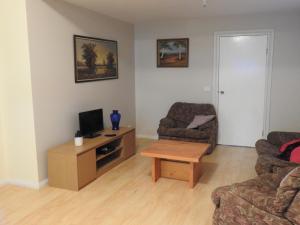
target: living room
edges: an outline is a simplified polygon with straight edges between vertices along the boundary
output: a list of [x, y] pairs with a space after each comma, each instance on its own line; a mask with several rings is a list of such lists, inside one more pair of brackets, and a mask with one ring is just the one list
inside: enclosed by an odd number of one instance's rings
[[[235, 0], [142, 1], [68, 0], [34, 0], [12, 1], [5, 0], [0, 3], [1, 19], [0, 92], [0, 224], [189, 224], [248, 224], [300, 224], [299, 217], [290, 215], [300, 213], [299, 203], [295, 193], [281, 212], [265, 209], [262, 202], [270, 204], [271, 195], [275, 190], [265, 193], [259, 203], [240, 196], [249, 205], [260, 210], [248, 212], [249, 208], [236, 200], [234, 190], [215, 192], [217, 188], [243, 182], [263, 176], [265, 180], [271, 179], [265, 174], [278, 175], [283, 179], [295, 165], [290, 162], [279, 163], [285, 170], [266, 172], [266, 153], [279, 154], [280, 146], [298, 138], [297, 134], [275, 133], [268, 134], [273, 131], [288, 132], [300, 132], [298, 92], [300, 65], [300, 5], [298, 0], [239, 1]], [[74, 149], [74, 135], [79, 128], [78, 113], [103, 108], [103, 124], [108, 134], [113, 133], [110, 115], [114, 109], [121, 113], [120, 132], [115, 134], [121, 137], [128, 131], [135, 132], [136, 153], [83, 186], [76, 192], [48, 184], [48, 151], [71, 140]], [[208, 123], [217, 121], [219, 127], [214, 139], [217, 145], [209, 155], [201, 155], [203, 173], [191, 187], [184, 181], [163, 178], [151, 181], [152, 158], [142, 154], [160, 139], [173, 139], [176, 148], [181, 145], [169, 135], [156, 132], [163, 126], [161, 119], [165, 118], [176, 102], [214, 105], [215, 115]], [[251, 95], [261, 104], [249, 111], [250, 100], [244, 100], [247, 104], [241, 106], [220, 99], [229, 96], [228, 90], [220, 89], [222, 82], [220, 70], [222, 44], [227, 37], [239, 39], [244, 37], [263, 36], [268, 52], [264, 55], [265, 65], [263, 87], [245, 88], [236, 97]], [[97, 80], [92, 82], [79, 82], [76, 77], [74, 35], [112, 41], [117, 44], [117, 73], [114, 79]], [[164, 51], [158, 49], [162, 42], [171, 39], [185, 41], [187, 63], [182, 67], [160, 66]], [[255, 217], [254, 221], [243, 214], [232, 218], [222, 211], [224, 207], [230, 211], [231, 205], [226, 203], [226, 198]], [[173, 168], [169, 175], [180, 174], [186, 167], [181, 164], [164, 164], [164, 168]], [[200, 146], [203, 141], [194, 142], [185, 137], [183, 141]], [[240, 136], [228, 139], [232, 128]], [[173, 114], [182, 116], [185, 110], [180, 107]], [[196, 115], [188, 115], [185, 122], [190, 124]], [[260, 132], [249, 139], [249, 132], [256, 129]], [[231, 77], [231, 81], [223, 84], [234, 86], [236, 79]], [[245, 137], [250, 140], [250, 144], [239, 143]], [[225, 126], [225, 119], [231, 117], [231, 122]], [[268, 137], [268, 141], [258, 141], [255, 149], [255, 142]], [[274, 181], [274, 187], [278, 188], [280, 182]], [[289, 211], [295, 204], [296, 211]], [[204, 141], [212, 146], [213, 141]], [[226, 50], [225, 59], [230, 54]], [[193, 108], [187, 111], [199, 111]], [[292, 190], [299, 190], [299, 185]], [[241, 186], [234, 186], [238, 191]]]

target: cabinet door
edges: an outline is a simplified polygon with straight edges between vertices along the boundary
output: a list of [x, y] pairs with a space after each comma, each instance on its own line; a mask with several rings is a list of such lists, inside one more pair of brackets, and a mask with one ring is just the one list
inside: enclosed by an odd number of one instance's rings
[[78, 175], [78, 185], [79, 189], [86, 185], [95, 179], [96, 179], [96, 154], [95, 149], [94, 149], [77, 156], [78, 157], [77, 163]]
[[123, 157], [126, 158], [127, 158], [135, 154], [136, 150], [136, 142], [135, 131], [131, 131], [123, 136], [123, 141], [122, 139], [123, 145]]

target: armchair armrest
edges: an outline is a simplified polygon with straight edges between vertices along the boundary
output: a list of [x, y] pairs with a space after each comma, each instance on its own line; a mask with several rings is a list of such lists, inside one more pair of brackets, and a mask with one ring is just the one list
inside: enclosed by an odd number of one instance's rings
[[176, 127], [176, 123], [173, 119], [166, 117], [160, 120], [160, 122], [159, 127], [172, 128]]
[[273, 131], [275, 132], [270, 132], [268, 135], [267, 140], [274, 145], [279, 146], [280, 146], [285, 143], [294, 139], [300, 139], [300, 133], [296, 132], [283, 132]]
[[300, 165], [292, 162], [286, 161], [279, 159], [276, 157], [268, 155], [260, 155], [258, 159], [259, 164], [258, 162], [257, 166], [260, 165], [258, 166], [265, 168], [262, 170], [270, 172], [275, 172], [274, 168], [275, 169], [289, 167], [295, 167]]

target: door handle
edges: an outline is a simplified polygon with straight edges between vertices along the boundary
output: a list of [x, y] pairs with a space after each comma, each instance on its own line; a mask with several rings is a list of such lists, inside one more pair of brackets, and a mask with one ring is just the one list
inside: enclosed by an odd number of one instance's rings
[[226, 92], [222, 91], [219, 91], [220, 94], [224, 94]]

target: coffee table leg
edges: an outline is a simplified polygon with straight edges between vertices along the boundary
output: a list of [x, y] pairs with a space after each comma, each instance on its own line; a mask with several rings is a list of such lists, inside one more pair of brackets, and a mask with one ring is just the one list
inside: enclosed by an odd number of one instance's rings
[[159, 178], [161, 175], [161, 163], [159, 158], [153, 158], [152, 169], [152, 178], [153, 182], [156, 182]]
[[190, 165], [190, 171], [189, 184], [190, 188], [192, 188], [196, 185], [198, 181], [200, 176], [201, 176], [200, 165], [200, 161], [199, 163], [195, 163], [191, 162]]

